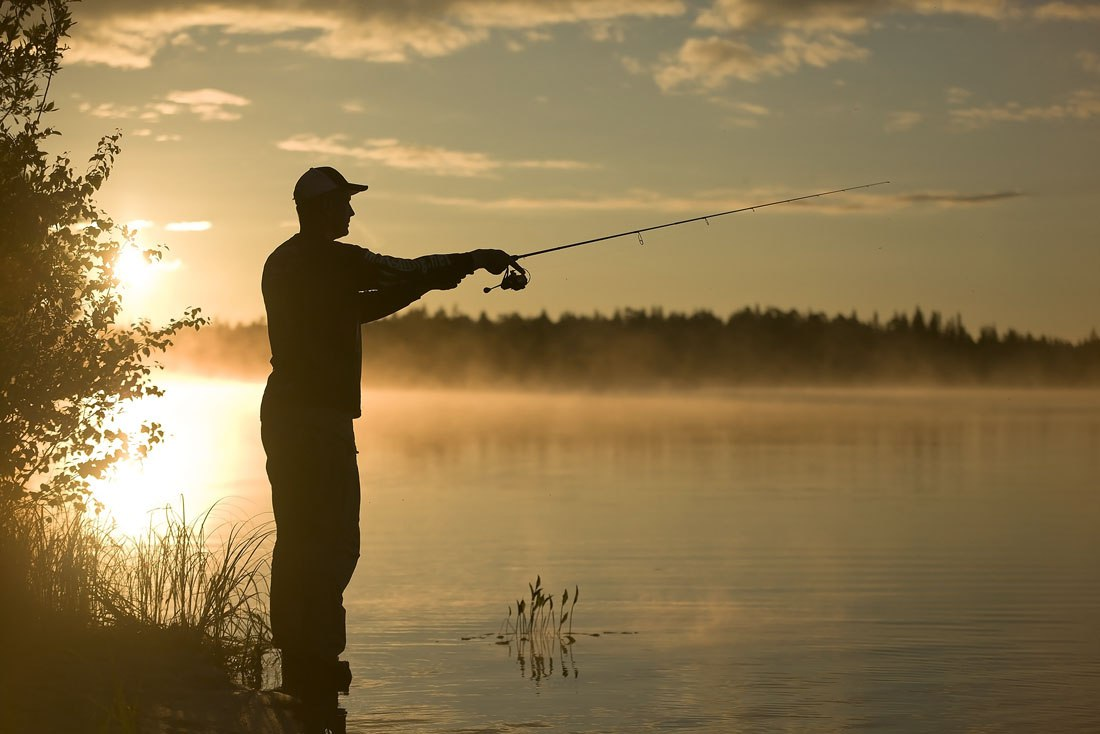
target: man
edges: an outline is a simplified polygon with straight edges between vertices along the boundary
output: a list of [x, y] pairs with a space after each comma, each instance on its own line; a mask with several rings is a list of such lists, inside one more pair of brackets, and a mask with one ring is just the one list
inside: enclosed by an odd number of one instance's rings
[[261, 283], [267, 314], [272, 369], [261, 405], [261, 426], [277, 532], [272, 564], [270, 608], [273, 644], [282, 651], [284, 690], [305, 700], [335, 700], [336, 691], [347, 692], [351, 677], [347, 663], [337, 660], [345, 647], [345, 611], [341, 603], [359, 556], [359, 520], [360, 490], [352, 421], [360, 416], [361, 324], [392, 314], [434, 289], [453, 289], [466, 276], [481, 268], [499, 275], [515, 260], [502, 250], [486, 250], [403, 259], [380, 255], [337, 239], [349, 233], [352, 195], [366, 190], [368, 186], [350, 183], [332, 167], [317, 167], [302, 174], [293, 191], [301, 229], [267, 258]]

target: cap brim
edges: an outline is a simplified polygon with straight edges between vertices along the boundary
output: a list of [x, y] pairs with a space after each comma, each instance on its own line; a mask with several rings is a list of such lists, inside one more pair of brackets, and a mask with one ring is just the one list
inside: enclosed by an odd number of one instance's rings
[[349, 182], [346, 187], [346, 191], [351, 195], [353, 195], [368, 190], [368, 185], [362, 184], [355, 184]]

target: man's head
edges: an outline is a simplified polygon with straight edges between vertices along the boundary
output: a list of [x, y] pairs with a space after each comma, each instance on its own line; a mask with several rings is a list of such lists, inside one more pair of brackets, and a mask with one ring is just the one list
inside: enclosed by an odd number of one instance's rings
[[300, 177], [294, 188], [294, 197], [302, 233], [316, 234], [326, 239], [335, 239], [348, 234], [350, 219], [355, 214], [350, 204], [351, 195], [367, 190], [367, 185], [350, 183], [332, 167], [317, 167], [310, 169]]

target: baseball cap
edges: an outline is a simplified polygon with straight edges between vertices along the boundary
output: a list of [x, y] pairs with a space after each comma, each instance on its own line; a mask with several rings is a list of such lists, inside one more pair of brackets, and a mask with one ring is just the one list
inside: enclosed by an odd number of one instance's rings
[[342, 191], [350, 195], [364, 191], [368, 189], [368, 185], [349, 183], [345, 177], [332, 167], [324, 166], [309, 168], [298, 180], [294, 188], [293, 199], [298, 202], [309, 200], [333, 191]]

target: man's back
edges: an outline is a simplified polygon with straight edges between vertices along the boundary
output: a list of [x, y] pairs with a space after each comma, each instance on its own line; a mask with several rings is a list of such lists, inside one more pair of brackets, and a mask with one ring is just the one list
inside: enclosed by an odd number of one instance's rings
[[360, 414], [360, 325], [357, 304], [356, 261], [363, 249], [345, 243], [316, 241], [298, 234], [283, 243], [268, 258], [264, 268], [262, 288], [268, 319], [272, 369], [261, 414], [274, 410], [319, 411], [355, 418]]

